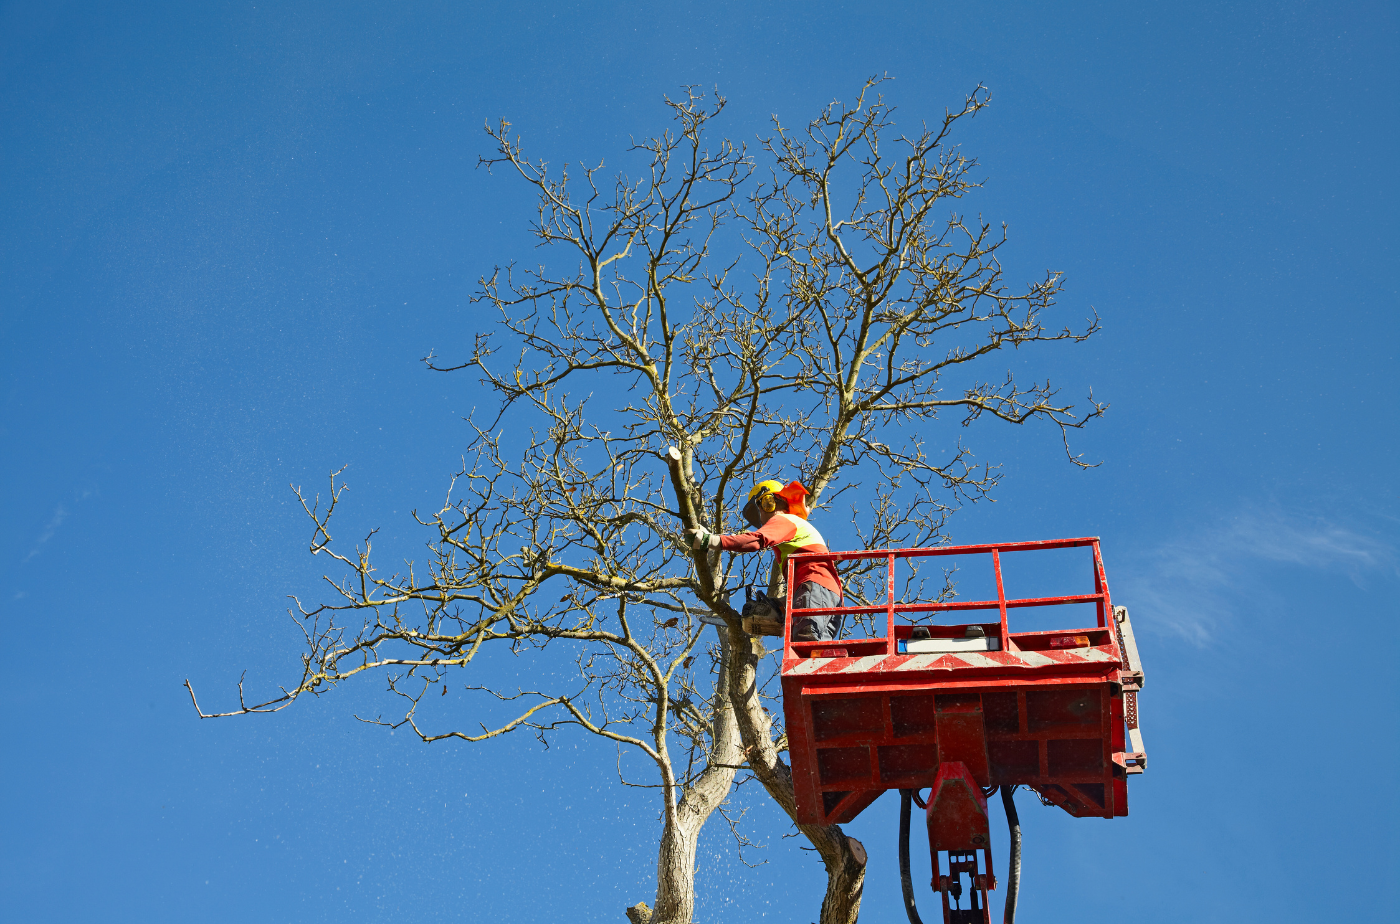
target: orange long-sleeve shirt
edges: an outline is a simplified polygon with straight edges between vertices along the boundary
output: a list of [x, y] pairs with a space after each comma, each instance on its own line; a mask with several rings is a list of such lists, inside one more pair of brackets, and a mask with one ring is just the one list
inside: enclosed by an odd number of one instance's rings
[[[773, 548], [777, 550], [781, 567], [785, 568], [788, 556], [795, 553], [824, 552], [829, 551], [821, 535], [806, 519], [784, 512], [778, 512], [755, 531], [720, 536], [720, 548], [726, 551], [743, 553]], [[793, 579], [795, 588], [806, 581], [812, 581], [831, 590], [839, 595], [843, 594], [842, 584], [833, 563], [826, 561], [804, 561], [798, 563]]]

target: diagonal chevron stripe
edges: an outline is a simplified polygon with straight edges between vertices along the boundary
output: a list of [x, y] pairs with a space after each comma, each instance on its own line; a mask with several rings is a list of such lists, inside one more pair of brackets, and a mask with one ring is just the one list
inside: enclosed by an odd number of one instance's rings
[[918, 654], [901, 663], [894, 665], [893, 669], [898, 670], [918, 670], [929, 669], [940, 659], [945, 656], [941, 654]]
[[863, 672], [873, 670], [882, 662], [886, 659], [887, 655], [866, 656], [852, 660], [848, 665], [842, 668], [842, 672]]
[[998, 668], [1012, 671], [1050, 666], [1110, 662], [1118, 660], [1110, 653], [1100, 648], [1058, 650], [1047, 652], [1023, 651], [1014, 654], [1007, 652], [984, 653], [972, 652], [944, 653], [927, 653], [912, 655], [873, 655], [856, 658], [818, 658], [804, 659], [783, 672], [788, 675], [885, 673], [895, 671], [951, 670], [961, 668]]
[[960, 652], [953, 656], [970, 667], [999, 667], [1008, 666], [983, 654], [972, 652]]

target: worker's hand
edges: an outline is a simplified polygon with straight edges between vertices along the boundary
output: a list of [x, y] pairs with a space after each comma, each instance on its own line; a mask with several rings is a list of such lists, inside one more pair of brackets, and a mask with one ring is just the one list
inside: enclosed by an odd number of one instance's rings
[[684, 532], [685, 540], [692, 550], [715, 549], [720, 546], [720, 537], [701, 529], [686, 529]]

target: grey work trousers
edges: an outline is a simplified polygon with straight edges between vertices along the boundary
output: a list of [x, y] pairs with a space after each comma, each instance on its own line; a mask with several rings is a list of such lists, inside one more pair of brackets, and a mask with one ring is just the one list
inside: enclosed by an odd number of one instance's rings
[[[840, 636], [845, 615], [833, 612], [796, 616], [792, 637], [793, 641], [834, 641]], [[793, 598], [792, 609], [839, 607], [842, 601], [841, 594], [813, 581], [806, 581], [799, 585]]]

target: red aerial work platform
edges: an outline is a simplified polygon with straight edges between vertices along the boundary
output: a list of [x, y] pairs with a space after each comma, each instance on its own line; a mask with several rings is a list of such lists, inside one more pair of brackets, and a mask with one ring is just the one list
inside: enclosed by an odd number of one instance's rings
[[[1126, 608], [1112, 605], [1097, 538], [790, 556], [787, 586], [800, 559], [886, 560], [886, 600], [883, 604], [842, 607], [838, 613], [872, 616], [883, 636], [822, 642], [785, 642], [780, 675], [799, 822], [818, 824], [849, 822], [888, 788], [915, 791], [929, 787], [927, 820], [934, 859], [934, 887], [943, 893], [945, 921], [986, 920], [986, 888], [994, 888], [985, 795], [995, 786], [1027, 786], [1076, 817], [1127, 815], [1126, 776], [1144, 771], [1146, 759], [1137, 723], [1137, 692], [1144, 680]], [[897, 565], [908, 560], [970, 555], [989, 556], [996, 587], [995, 600], [896, 601]], [[1003, 554], [1077, 548], [1090, 550], [1093, 592], [1073, 595], [1007, 598], [1003, 576]], [[1097, 625], [1017, 633], [1017, 609], [1093, 603]], [[960, 912], [948, 904], [962, 892], [959, 873], [968, 875], [973, 910]], [[991, 620], [972, 623], [950, 622], [985, 613]], [[811, 611], [788, 609], [788, 625]], [[939, 852], [947, 853], [948, 874], [940, 871]]]

